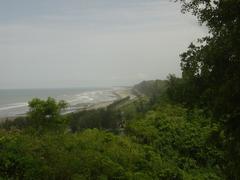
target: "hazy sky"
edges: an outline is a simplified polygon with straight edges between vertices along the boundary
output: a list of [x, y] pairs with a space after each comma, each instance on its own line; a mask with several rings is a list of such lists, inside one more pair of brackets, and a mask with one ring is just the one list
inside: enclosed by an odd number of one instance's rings
[[168, 0], [0, 0], [0, 88], [28, 88], [94, 86], [105, 86], [130, 85], [142, 80], [155, 79], [163, 79], [170, 73], [174, 73], [180, 76], [180, 63], [179, 54], [185, 50], [190, 42], [204, 35], [206, 30], [198, 25], [195, 17], [184, 15], [180, 13], [180, 4], [172, 2]]

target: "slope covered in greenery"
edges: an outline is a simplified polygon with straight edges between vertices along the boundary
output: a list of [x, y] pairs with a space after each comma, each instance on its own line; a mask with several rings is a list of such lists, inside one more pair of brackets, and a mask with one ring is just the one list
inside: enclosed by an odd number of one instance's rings
[[181, 79], [171, 74], [166, 81], [146, 81], [134, 87], [133, 91], [139, 98], [125, 101], [119, 105], [114, 104], [108, 108], [74, 113], [66, 116], [60, 116], [61, 110], [66, 104], [50, 98], [46, 101], [35, 99], [29, 103], [30, 109], [27, 118], [21, 118], [1, 124], [0, 135], [0, 179], [148, 179], [240, 179], [240, 125], [239, 121], [240, 115], [240, 70], [239, 66], [240, 28], [240, 0], [218, 0], [214, 1], [198, 0], [179, 0], [183, 5], [183, 12], [189, 11], [198, 17], [199, 22], [206, 25], [209, 30], [209, 36], [200, 39], [197, 44], [191, 44], [186, 52], [181, 55], [181, 67], [183, 71]]
[[[35, 99], [30, 102], [30, 111], [27, 118], [19, 118], [12, 122], [7, 122], [1, 125], [0, 136], [0, 177], [8, 179], [222, 179], [221, 171], [222, 155], [221, 145], [217, 141], [212, 141], [212, 137], [216, 136], [219, 129], [218, 124], [210, 124], [210, 122], [199, 109], [189, 113], [186, 109], [179, 105], [172, 105], [167, 103], [159, 104], [158, 103], [152, 104], [149, 94], [134, 100], [128, 100], [125, 104], [104, 109], [94, 110], [76, 113], [65, 116], [59, 115], [59, 109], [65, 106], [63, 102], [58, 103], [51, 98], [45, 101]], [[75, 126], [79, 128], [72, 128]]]

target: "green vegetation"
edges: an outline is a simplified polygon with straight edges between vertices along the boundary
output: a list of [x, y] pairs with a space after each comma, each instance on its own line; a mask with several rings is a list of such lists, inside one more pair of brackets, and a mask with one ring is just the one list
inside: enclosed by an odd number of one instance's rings
[[[180, 106], [167, 104], [156, 106], [156, 104], [151, 108], [146, 96], [144, 102], [140, 99], [134, 101], [130, 101], [121, 107], [117, 106], [104, 109], [86, 111], [75, 113], [65, 116], [60, 115], [61, 104], [66, 103], [58, 103], [50, 99], [46, 101], [35, 99], [29, 103], [33, 107], [26, 118], [17, 118], [15, 121], [4, 123], [0, 131], [0, 174], [2, 178], [11, 179], [219, 179], [222, 177], [220, 164], [222, 163], [222, 150], [218, 141], [211, 141], [211, 138], [216, 136], [219, 129], [218, 124], [211, 124], [201, 111], [196, 110], [189, 115], [188, 110]], [[122, 118], [126, 118], [124, 134], [117, 131], [113, 133], [107, 132], [111, 126], [111, 130], [120, 128], [101, 122], [105, 119], [114, 124], [118, 124], [119, 117], [114, 113], [122, 111]], [[139, 103], [149, 108], [146, 112], [139, 113]], [[36, 126], [32, 124], [36, 123], [32, 120], [41, 116], [42, 121]], [[46, 127], [43, 132], [41, 127]], [[126, 115], [131, 113], [131, 117]], [[72, 127], [76, 127], [73, 131]]]
[[209, 119], [205, 118], [202, 114], [203, 113], [196, 110], [189, 115], [186, 109], [180, 106], [167, 105], [161, 106], [157, 109], [153, 111], [149, 111], [144, 118], [130, 122], [127, 127], [127, 131], [134, 141], [141, 144], [150, 146], [164, 158], [164, 162], [170, 163], [175, 169], [179, 171], [183, 179], [217, 179], [221, 177], [221, 171], [219, 166], [221, 163], [222, 151], [214, 141], [212, 137], [217, 135], [219, 129], [218, 125], [209, 123]]
[[57, 127], [64, 123], [62, 122], [64, 121], [61, 115], [60, 116], [61, 111], [67, 107], [67, 103], [63, 102], [65, 101], [56, 102], [55, 99], [49, 97], [46, 101], [38, 99], [33, 99], [33, 100], [29, 102], [29, 107], [30, 109], [28, 113], [28, 118], [32, 126], [39, 131], [44, 131], [50, 128], [52, 130], [54, 129], [59, 130], [59, 127]]
[[[225, 157], [227, 162], [225, 165], [224, 169], [229, 179], [240, 179], [240, 173], [240, 103], [240, 21], [240, 0], [217, 0], [213, 1], [199, 0], [192, 0], [190, 1], [180, 0], [183, 5], [183, 11], [187, 12], [187, 11], [191, 12], [198, 17], [199, 22], [206, 25], [210, 31], [208, 36], [198, 40], [197, 44], [191, 44], [186, 52], [181, 55], [181, 67], [183, 71], [182, 75], [182, 79], [171, 78], [172, 82], [176, 80], [177, 84], [171, 83], [175, 86], [170, 87], [170, 94], [181, 104], [185, 104], [187, 108], [197, 107], [205, 110], [205, 112], [212, 116], [215, 121], [219, 123], [225, 136], [225, 146], [226, 150]], [[176, 93], [171, 93], [176, 86], [181, 90]]]
[[101, 109], [85, 111], [80, 112], [69, 115], [70, 124], [70, 128], [72, 132], [80, 131], [89, 128], [108, 129], [116, 129], [119, 127], [121, 119], [121, 115], [119, 111], [109, 108], [105, 108], [107, 109]]
[[0, 178], [5, 179], [135, 179], [174, 179], [178, 180], [185, 179], [240, 179], [240, 173], [240, 93], [240, 69], [239, 65], [240, 45], [239, 13], [240, 5], [240, 0], [216, 1], [195, 0], [187, 1], [180, 0], [183, 4], [183, 11], [189, 11], [196, 15], [201, 23], [206, 24], [209, 29], [209, 36], [199, 40], [197, 45], [191, 44], [186, 52], [181, 55], [181, 65], [183, 72], [182, 79], [170, 74], [167, 80], [145, 81], [133, 87], [133, 92], [137, 95], [136, 99], [127, 98], [114, 103], [106, 108], [78, 112], [65, 115], [61, 115], [61, 111], [66, 107], [66, 102], [57, 102], [51, 98], [45, 100], [33, 99], [29, 104], [30, 110], [26, 117], [22, 117], [1, 124], [0, 133]]
[[[165, 177], [169, 168], [167, 163], [162, 163], [161, 157], [150, 148], [144, 148], [137, 144], [132, 142], [130, 138], [117, 136], [106, 132], [94, 129], [92, 130], [85, 130], [84, 132], [75, 134], [70, 133], [64, 134], [49, 134], [47, 133], [41, 136], [38, 136], [16, 132], [10, 134], [6, 132], [1, 132], [1, 145], [0, 158], [1, 166], [0, 173], [4, 178], [21, 179], [131, 179], [146, 178], [150, 179], [160, 177]], [[176, 172], [172, 171], [173, 175], [171, 176], [175, 176]], [[149, 161], [144, 158], [148, 155]]]

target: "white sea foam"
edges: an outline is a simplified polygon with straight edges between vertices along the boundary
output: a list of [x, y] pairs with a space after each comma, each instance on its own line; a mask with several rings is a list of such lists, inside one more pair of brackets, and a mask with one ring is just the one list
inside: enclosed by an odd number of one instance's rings
[[106, 90], [102, 90], [100, 91], [94, 91], [81, 93], [74, 96], [67, 100], [67, 102], [74, 105], [74, 104], [83, 103], [94, 103], [103, 101], [108, 100], [110, 100], [108, 99], [114, 97], [111, 91]]
[[[99, 90], [93, 90], [80, 92], [82, 91], [76, 92], [71, 93], [73, 94], [63, 92], [63, 94], [58, 94], [54, 97], [58, 100], [64, 100], [69, 103], [70, 107], [69, 108], [70, 111], [75, 111], [78, 106], [76, 108], [76, 104], [77, 105], [83, 104], [84, 106], [88, 104], [90, 105], [92, 104], [104, 102], [108, 102], [113, 101], [117, 99], [116, 95], [114, 93], [114, 89], [109, 89], [101, 90], [97, 89]], [[0, 117], [6, 117], [13, 116], [21, 114], [25, 114], [28, 110], [28, 106], [27, 102], [18, 102], [16, 103], [9, 103], [3, 104], [5, 103], [0, 104]], [[22, 100], [25, 101], [29, 100], [30, 96], [32, 98], [30, 95], [34, 94], [34, 97], [38, 97], [38, 95], [36, 91], [28, 91], [23, 94], [24, 99]], [[49, 92], [47, 89], [44, 95], [44, 96], [45, 97], [41, 96], [39, 97], [42, 98], [46, 99], [46, 97], [50, 96]], [[24, 98], [28, 93], [29, 98]], [[6, 97], [3, 93], [2, 96], [4, 98]], [[13, 94], [10, 98], [15, 97]], [[23, 97], [21, 96], [20, 96], [21, 99]], [[16, 99], [20, 97], [18, 96]]]
[[14, 109], [23, 107], [27, 107], [28, 104], [26, 103], [15, 103], [11, 104], [8, 104], [3, 107], [0, 107], [0, 111]]

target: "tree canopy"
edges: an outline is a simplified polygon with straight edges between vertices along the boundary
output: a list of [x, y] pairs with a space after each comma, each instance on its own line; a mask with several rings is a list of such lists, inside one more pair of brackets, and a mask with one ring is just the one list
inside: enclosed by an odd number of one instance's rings
[[240, 167], [239, 163], [240, 159], [240, 90], [240, 1], [238, 0], [180, 0], [183, 12], [190, 12], [195, 15], [196, 15], [200, 23], [207, 26], [209, 30], [209, 34], [208, 36], [198, 40], [196, 44], [191, 43], [187, 51], [181, 54], [181, 64], [183, 81], [184, 85], [181, 89], [182, 94], [184, 98], [180, 101], [189, 106], [197, 106], [211, 112], [218, 121], [222, 123], [225, 133], [227, 136], [228, 159], [230, 162], [227, 171], [232, 179], [240, 176]]
[[29, 108], [28, 117], [34, 126], [40, 130], [51, 128], [54, 128], [59, 125], [63, 123], [63, 119], [61, 116], [61, 111], [67, 107], [67, 103], [63, 101], [56, 102], [56, 100], [52, 98], [49, 97], [47, 100], [43, 100], [36, 98], [30, 101], [29, 104]]

